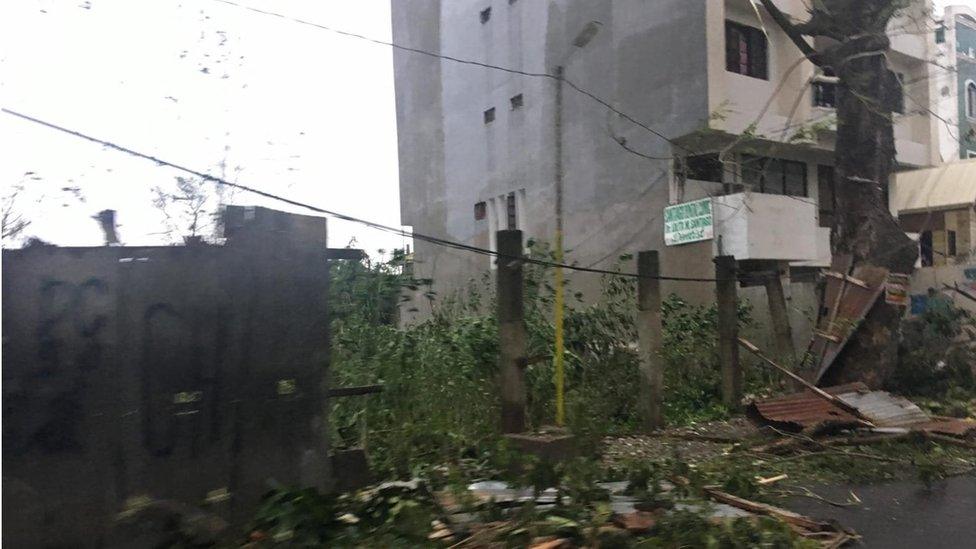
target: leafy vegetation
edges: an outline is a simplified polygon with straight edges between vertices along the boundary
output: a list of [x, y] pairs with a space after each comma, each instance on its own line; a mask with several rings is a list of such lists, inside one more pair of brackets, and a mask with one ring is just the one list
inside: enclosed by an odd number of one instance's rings
[[[922, 314], [905, 320], [902, 324], [898, 363], [888, 383], [888, 389], [900, 394], [938, 398], [949, 396], [951, 400], [964, 402], [976, 398], [976, 349], [972, 343], [976, 338], [976, 319], [966, 311], [947, 304], [943, 307], [932, 307]], [[960, 412], [964, 417], [968, 411], [964, 408]]]
[[[462, 297], [440, 302], [429, 319], [407, 327], [396, 327], [396, 307], [405, 291], [422, 288], [425, 284], [404, 273], [403, 255], [396, 253], [387, 263], [352, 263], [337, 267], [332, 277], [333, 335], [332, 383], [338, 386], [384, 383], [382, 394], [356, 399], [336, 399], [331, 418], [338, 446], [366, 446], [378, 471], [408, 478], [418, 467], [486, 456], [498, 451], [498, 430], [491, 418], [499, 417], [496, 384], [498, 350], [492, 291], [487, 279], [473, 283]], [[599, 301], [588, 304], [578, 292], [566, 315], [567, 422], [584, 444], [595, 442], [605, 435], [633, 432], [637, 419], [638, 359], [636, 345], [634, 281], [620, 277], [604, 278]], [[716, 308], [694, 306], [672, 295], [664, 302], [666, 388], [670, 396], [664, 412], [671, 425], [725, 417], [728, 413], [719, 403], [720, 382], [715, 346]], [[550, 309], [554, 292], [542, 267], [526, 265], [526, 316], [529, 356], [543, 358], [527, 366], [529, 418], [534, 427], [544, 425], [554, 417], [553, 367], [549, 359], [553, 332]], [[546, 247], [534, 244], [531, 253], [548, 258]], [[743, 306], [740, 316], [742, 324], [749, 323], [749, 310]], [[757, 377], [752, 384], [767, 382]]]

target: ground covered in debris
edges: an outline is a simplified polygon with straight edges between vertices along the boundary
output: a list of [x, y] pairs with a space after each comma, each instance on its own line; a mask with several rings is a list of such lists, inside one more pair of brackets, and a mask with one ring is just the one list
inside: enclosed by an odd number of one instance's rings
[[[566, 320], [566, 427], [577, 437], [577, 457], [555, 462], [542, 461], [514, 451], [497, 430], [497, 321], [480, 313], [490, 309], [490, 288], [473, 287], [465, 300], [440, 309], [431, 319], [402, 330], [362, 303], [395, 302], [405, 282], [381, 265], [372, 269], [354, 263], [334, 269], [332, 378], [338, 387], [383, 383], [384, 392], [362, 399], [336, 399], [330, 411], [335, 448], [364, 448], [377, 478], [399, 480], [327, 497], [312, 490], [278, 489], [271, 493], [249, 527], [234, 540], [251, 548], [308, 546], [365, 547], [836, 547], [858, 537], [844, 517], [817, 509], [886, 514], [869, 488], [905, 483], [922, 489], [971, 478], [976, 467], [976, 443], [955, 418], [973, 417], [976, 382], [973, 348], [954, 344], [976, 321], [962, 314], [922, 316], [903, 330], [897, 368], [883, 394], [852, 386], [814, 397], [815, 390], [793, 397], [782, 374], [745, 355], [745, 392], [752, 395], [749, 420], [722, 405], [714, 308], [693, 306], [673, 296], [663, 302], [664, 418], [671, 427], [652, 435], [640, 435], [636, 390], [639, 359], [635, 351], [634, 288], [630, 280], [610, 279], [596, 304], [569, 303]], [[552, 296], [540, 271], [526, 264], [528, 355], [541, 358], [526, 365], [529, 424], [540, 427], [555, 418], [549, 304]], [[747, 335], [751, 322], [748, 306], [739, 310], [740, 332]], [[530, 245], [534, 258], [551, 259], [544, 247]], [[912, 395], [908, 405], [894, 395]]]
[[[843, 521], [844, 515], [823, 510], [860, 510], [859, 523], [873, 525], [871, 513], [886, 514], [885, 508], [864, 509], [864, 498], [877, 503], [875, 492], [894, 481], [921, 489], [932, 489], [958, 478], [976, 478], [976, 441], [912, 430], [842, 429], [825, 434], [788, 432], [736, 418], [665, 430], [651, 436], [608, 437], [603, 440], [601, 461], [587, 455], [559, 462], [545, 462], [502, 451], [491, 464], [462, 462], [435, 467], [409, 482], [389, 482], [337, 497], [325, 497], [310, 491], [279, 491], [270, 497], [249, 534], [248, 547], [328, 544], [332, 546], [533, 547], [539, 549], [588, 547], [837, 547], [858, 540], [858, 533]], [[800, 507], [810, 514], [793, 512]]]

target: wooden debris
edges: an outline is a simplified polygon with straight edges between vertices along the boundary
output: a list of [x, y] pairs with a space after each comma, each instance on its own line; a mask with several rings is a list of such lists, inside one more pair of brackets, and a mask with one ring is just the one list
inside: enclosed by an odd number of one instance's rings
[[753, 354], [765, 362], [805, 387], [819, 397], [862, 420], [866, 425], [873, 426], [855, 407], [851, 406], [842, 400], [828, 393], [799, 376], [788, 369], [778, 364], [763, 354], [758, 347], [743, 338], [738, 338], [739, 343]]
[[766, 478], [758, 477], [757, 484], [764, 486], [772, 484], [788, 478], [788, 474], [784, 474], [777, 475], [775, 476]]
[[652, 512], [642, 511], [635, 511], [635, 512], [623, 514], [614, 514], [611, 518], [611, 522], [615, 525], [633, 534], [645, 533], [653, 528], [657, 521], [657, 514]]
[[846, 281], [862, 288], [867, 289], [871, 289], [869, 285], [864, 281], [849, 275], [844, 274], [832, 271], [826, 271], [823, 275]]
[[827, 532], [837, 530], [834, 526], [827, 522], [821, 522], [788, 510], [765, 504], [748, 500], [726, 493], [713, 486], [703, 488], [706, 493], [715, 500], [752, 513], [773, 517], [812, 532]]

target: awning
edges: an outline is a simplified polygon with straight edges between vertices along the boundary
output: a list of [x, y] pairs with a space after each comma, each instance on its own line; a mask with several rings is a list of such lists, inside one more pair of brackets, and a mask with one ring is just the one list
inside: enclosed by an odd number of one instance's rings
[[896, 214], [902, 214], [970, 207], [976, 204], [976, 159], [968, 159], [945, 164], [938, 167], [901, 172], [894, 175], [890, 201], [891, 211]]

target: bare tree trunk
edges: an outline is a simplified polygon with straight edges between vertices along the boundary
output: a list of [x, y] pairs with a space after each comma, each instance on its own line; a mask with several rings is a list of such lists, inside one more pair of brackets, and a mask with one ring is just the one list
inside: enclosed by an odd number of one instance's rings
[[[813, 63], [833, 70], [840, 81], [837, 91], [837, 140], [835, 150], [835, 183], [838, 214], [832, 232], [832, 250], [834, 254], [851, 254], [854, 267], [877, 266], [899, 273], [912, 273], [918, 250], [890, 214], [883, 197], [896, 164], [892, 112], [902, 108], [900, 83], [887, 64], [886, 56], [890, 43], [885, 31], [890, 18], [905, 4], [905, 0], [822, 0], [813, 4], [808, 22], [795, 23], [779, 11], [772, 0], [760, 0], [775, 21]], [[868, 315], [832, 368], [824, 383], [858, 379], [875, 386], [882, 383], [895, 364], [901, 309], [881, 301]], [[834, 45], [817, 50], [804, 40], [803, 35], [829, 37]]]

